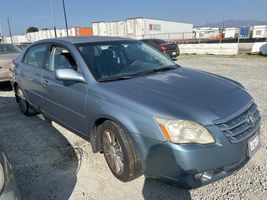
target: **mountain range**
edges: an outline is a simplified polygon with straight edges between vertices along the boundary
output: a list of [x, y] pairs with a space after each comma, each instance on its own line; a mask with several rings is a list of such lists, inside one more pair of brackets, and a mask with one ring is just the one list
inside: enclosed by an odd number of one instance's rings
[[[250, 26], [261, 25], [267, 25], [267, 20], [251, 20], [253, 19], [245, 20], [235, 20], [229, 19], [231, 20], [225, 20], [224, 23], [224, 27], [226, 28], [235, 27], [248, 26], [252, 27]], [[222, 21], [220, 22], [212, 23], [208, 23], [198, 26], [195, 27], [221, 27], [223, 26], [223, 22]]]

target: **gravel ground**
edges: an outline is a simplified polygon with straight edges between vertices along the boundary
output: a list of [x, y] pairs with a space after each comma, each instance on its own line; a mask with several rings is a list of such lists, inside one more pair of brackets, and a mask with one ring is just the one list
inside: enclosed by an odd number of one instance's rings
[[180, 199], [184, 200], [215, 199], [266, 199], [267, 193], [267, 128], [266, 124], [267, 116], [267, 58], [256, 56], [228, 57], [206, 56], [180, 56], [177, 62], [181, 65], [215, 73], [232, 78], [242, 83], [253, 96], [261, 112], [262, 118], [262, 147], [254, 156], [247, 165], [235, 174], [222, 180], [204, 187], [190, 191], [184, 190], [142, 177], [128, 183], [121, 183], [110, 173], [102, 154], [93, 154], [89, 143], [63, 128], [55, 123], [50, 124], [42, 119], [41, 115], [37, 116], [27, 117], [23, 116], [15, 102], [14, 95], [9, 85], [0, 83], [0, 120], [1, 124], [0, 133], [0, 144], [6, 150], [8, 158], [12, 164], [21, 193], [22, 199], [28, 200], [43, 199], [52, 199], [61, 200], [70, 199], [77, 200], [90, 199], [94, 200], [109, 199], [144, 199], [148, 200], [157, 199]]

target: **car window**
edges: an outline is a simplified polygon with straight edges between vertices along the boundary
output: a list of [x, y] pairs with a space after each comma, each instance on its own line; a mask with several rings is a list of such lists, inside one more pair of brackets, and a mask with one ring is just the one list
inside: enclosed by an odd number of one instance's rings
[[48, 61], [48, 67], [47, 65], [48, 70], [53, 71], [57, 70], [58, 69], [73, 69], [77, 71], [77, 65], [74, 59], [70, 53], [66, 48], [59, 46], [53, 46], [49, 54]]
[[150, 71], [161, 67], [172, 66], [176, 66], [176, 64], [165, 56], [160, 53], [154, 49], [142, 42], [138, 41], [108, 41], [110, 42], [88, 43], [78, 44], [76, 45], [86, 63], [94, 76], [97, 80], [101, 80], [106, 79], [125, 76], [133, 76], [141, 73]]
[[27, 64], [37, 67], [42, 68], [44, 58], [46, 50], [48, 46], [48, 44], [40, 44], [29, 48], [23, 61], [26, 65]]

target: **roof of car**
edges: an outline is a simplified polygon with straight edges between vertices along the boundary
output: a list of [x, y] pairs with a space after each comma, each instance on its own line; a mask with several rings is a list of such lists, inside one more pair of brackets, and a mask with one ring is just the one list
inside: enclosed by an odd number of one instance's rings
[[114, 41], [130, 40], [134, 40], [133, 39], [127, 38], [118, 37], [100, 36], [69, 36], [71, 37], [54, 38], [50, 39], [42, 40], [42, 42], [57, 42], [64, 41], [76, 44], [79, 43], [84, 43], [97, 42]]

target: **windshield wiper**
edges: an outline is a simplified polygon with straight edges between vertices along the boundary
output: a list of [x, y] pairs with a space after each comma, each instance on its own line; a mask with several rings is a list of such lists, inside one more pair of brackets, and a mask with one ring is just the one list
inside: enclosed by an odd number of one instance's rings
[[104, 78], [97, 80], [100, 82], [108, 82], [113, 81], [124, 80], [132, 78], [132, 76], [122, 76], [120, 77], [114, 77], [108, 78]]
[[155, 68], [152, 70], [150, 71], [157, 72], [161, 72], [170, 70], [177, 69], [177, 67], [173, 66], [164, 66], [166, 67], [161, 67]]
[[153, 74], [153, 73], [166, 71], [171, 70], [177, 69], [177, 67], [175, 66], [166, 66], [164, 67], [160, 67], [152, 69], [147, 71], [139, 72], [137, 73], [124, 76], [120, 76], [107, 78], [100, 79], [97, 81], [102, 82], [106, 82], [122, 80], [130, 79], [135, 77], [144, 76], [149, 74]]

